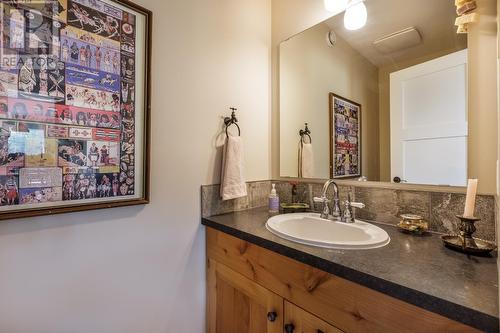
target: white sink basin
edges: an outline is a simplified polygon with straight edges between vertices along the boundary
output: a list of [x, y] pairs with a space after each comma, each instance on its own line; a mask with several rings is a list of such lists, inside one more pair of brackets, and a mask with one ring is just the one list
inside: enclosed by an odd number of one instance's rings
[[278, 236], [299, 243], [321, 247], [337, 249], [368, 249], [382, 247], [386, 245], [390, 242], [390, 238], [386, 231], [372, 224], [357, 220], [353, 223], [336, 222], [319, 218], [320, 214], [314, 213], [295, 213], [293, 214], [285, 214], [274, 216], [268, 219], [266, 226], [269, 231]]

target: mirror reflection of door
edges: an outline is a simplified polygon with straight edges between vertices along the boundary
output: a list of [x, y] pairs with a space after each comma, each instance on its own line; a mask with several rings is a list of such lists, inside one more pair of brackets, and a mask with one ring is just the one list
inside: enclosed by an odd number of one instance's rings
[[466, 184], [467, 172], [467, 49], [456, 52], [392, 73], [390, 77], [391, 161], [391, 179], [396, 182], [400, 181], [411, 183], [462, 186]]

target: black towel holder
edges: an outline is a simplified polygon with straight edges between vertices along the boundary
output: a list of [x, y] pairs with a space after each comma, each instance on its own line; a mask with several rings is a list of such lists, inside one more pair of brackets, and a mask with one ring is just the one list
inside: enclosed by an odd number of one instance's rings
[[311, 135], [310, 137], [311, 132], [308, 127], [308, 123], [305, 123], [305, 128], [300, 130], [299, 129], [299, 134], [301, 138], [301, 142], [305, 143], [304, 136], [307, 136], [309, 138], [309, 142], [312, 143]]
[[237, 123], [238, 121], [236, 117], [235, 112], [237, 109], [238, 108], [230, 107], [231, 112], [232, 110], [231, 117], [225, 117], [224, 120], [226, 136], [229, 137], [228, 130], [228, 129], [231, 125], [235, 125], [237, 127], [238, 131], [238, 136], [241, 136], [241, 131], [239, 126]]

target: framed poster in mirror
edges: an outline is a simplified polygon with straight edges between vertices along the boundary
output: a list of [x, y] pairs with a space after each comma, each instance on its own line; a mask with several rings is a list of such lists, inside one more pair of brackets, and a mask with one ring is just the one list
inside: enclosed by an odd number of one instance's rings
[[330, 92], [329, 97], [330, 115], [329, 119], [330, 135], [330, 178], [338, 178], [359, 177], [361, 174], [361, 105], [355, 102]]
[[1, 1], [0, 49], [0, 219], [34, 216], [149, 203], [149, 146], [151, 11], [125, 0], [50, 0], [24, 1]]

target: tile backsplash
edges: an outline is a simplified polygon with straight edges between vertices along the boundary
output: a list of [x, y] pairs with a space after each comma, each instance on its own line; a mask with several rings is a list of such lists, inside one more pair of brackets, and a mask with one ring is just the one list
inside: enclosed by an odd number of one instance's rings
[[220, 184], [212, 185], [203, 185], [201, 188], [201, 203], [202, 217], [206, 217], [236, 211], [265, 206], [268, 206], [268, 198], [271, 187], [271, 181], [261, 181], [247, 182], [247, 196], [240, 198], [230, 200], [222, 201], [220, 195]]
[[[355, 209], [355, 216], [360, 219], [395, 225], [400, 221], [400, 214], [411, 213], [423, 216], [429, 223], [429, 227], [431, 231], [442, 233], [457, 233], [459, 220], [454, 215], [462, 214], [465, 203], [465, 194], [384, 188], [378, 187], [339, 185], [340, 198], [341, 202], [347, 200], [347, 195], [351, 194], [351, 200], [363, 203], [367, 206], [363, 209]], [[285, 181], [257, 181], [247, 183], [248, 197], [225, 201], [220, 201], [219, 185], [209, 185], [201, 187], [202, 211], [202, 216], [206, 217], [246, 209], [266, 206], [272, 182], [276, 184], [276, 188], [281, 202], [292, 203], [292, 183]], [[478, 195], [476, 202], [476, 216], [482, 220], [476, 223], [477, 230], [475, 237], [493, 241], [496, 239], [495, 199], [493, 195]], [[323, 185], [319, 183], [299, 182], [297, 186], [296, 202], [309, 203], [314, 211], [320, 211], [322, 205], [313, 202], [313, 197], [321, 195]], [[334, 189], [330, 187], [329, 199]]]

